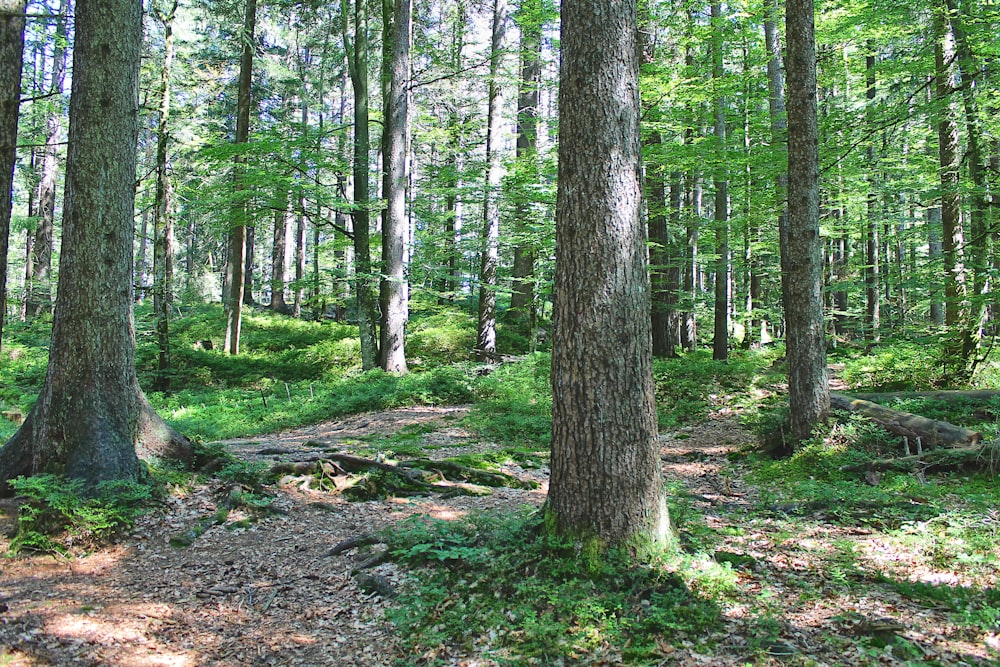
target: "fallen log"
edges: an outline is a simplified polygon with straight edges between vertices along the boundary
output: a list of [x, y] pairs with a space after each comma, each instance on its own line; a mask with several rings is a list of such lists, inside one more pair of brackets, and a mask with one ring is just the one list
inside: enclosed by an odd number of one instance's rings
[[852, 393], [852, 397], [876, 403], [881, 403], [889, 400], [898, 399], [925, 398], [942, 401], [964, 400], [972, 402], [988, 402], [994, 399], [1000, 398], [1000, 391], [996, 390], [941, 390], [937, 391], [890, 392], [862, 393]]
[[930, 419], [909, 413], [892, 409], [873, 402], [857, 398], [836, 392], [831, 392], [831, 407], [860, 413], [879, 424], [888, 431], [915, 441], [919, 438], [922, 447], [933, 447], [941, 445], [952, 447], [966, 447], [978, 444], [983, 437], [980, 433], [942, 421]]

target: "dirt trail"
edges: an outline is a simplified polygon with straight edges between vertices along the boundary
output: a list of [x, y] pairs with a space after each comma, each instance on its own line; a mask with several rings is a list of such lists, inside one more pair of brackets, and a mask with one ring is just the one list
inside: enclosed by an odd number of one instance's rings
[[[363, 591], [350, 573], [360, 555], [328, 556], [332, 545], [420, 513], [450, 519], [474, 510], [543, 503], [548, 470], [511, 467], [504, 471], [542, 483], [538, 490], [496, 489], [489, 497], [436, 497], [353, 503], [292, 484], [282, 488], [273, 506], [280, 512], [244, 526], [239, 512], [232, 512], [224, 525], [212, 525], [186, 549], [170, 546], [170, 540], [213, 516], [217, 508], [212, 488], [203, 486], [171, 496], [160, 511], [148, 515], [120, 545], [70, 559], [36, 556], [0, 561], [0, 666], [79, 665], [130, 667], [170, 667], [303, 665], [378, 667], [402, 657], [404, 664], [417, 664], [414, 656], [405, 656], [383, 614], [388, 603], [376, 594]], [[681, 645], [664, 658], [664, 665], [744, 665], [760, 626], [761, 599], [771, 606], [774, 628], [773, 655], [756, 663], [801, 665], [902, 664], [890, 655], [868, 659], [856, 649], [858, 621], [844, 620], [845, 609], [855, 610], [858, 618], [891, 618], [906, 623], [905, 633], [947, 664], [991, 665], [982, 639], [947, 635], [944, 615], [891, 596], [872, 598], [852, 596], [830, 576], [828, 555], [843, 539], [860, 543], [869, 538], [864, 532], [814, 523], [807, 534], [790, 534], [781, 519], [748, 518], [758, 503], [758, 491], [744, 482], [741, 468], [729, 462], [728, 454], [751, 438], [732, 417], [711, 420], [662, 438], [664, 471], [713, 530], [729, 534], [715, 552], [733, 554], [740, 599], [724, 608], [725, 623], [718, 631], [720, 649], [713, 655], [700, 655], [694, 646]], [[359, 438], [417, 429], [429, 455], [443, 457], [496, 447], [476, 440], [456, 422], [466, 411], [465, 407], [403, 409], [358, 416], [285, 433], [225, 443], [234, 454], [248, 460], [287, 460], [316, 455], [316, 444], [353, 451]], [[373, 570], [394, 586], [405, 576], [390, 563]], [[496, 663], [476, 656], [464, 656], [453, 664], [480, 667]], [[12, 521], [12, 505], [0, 507], [0, 523]]]

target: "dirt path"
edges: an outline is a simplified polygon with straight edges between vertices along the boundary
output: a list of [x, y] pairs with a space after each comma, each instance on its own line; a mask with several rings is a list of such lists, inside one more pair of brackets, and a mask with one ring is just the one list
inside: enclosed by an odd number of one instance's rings
[[[274, 505], [280, 512], [241, 528], [239, 512], [231, 513], [225, 525], [212, 525], [187, 548], [172, 547], [169, 541], [216, 513], [216, 496], [205, 486], [172, 495], [161, 511], [144, 518], [132, 535], [118, 546], [71, 559], [38, 556], [0, 560], [0, 666], [86, 665], [198, 667], [212, 665], [382, 666], [405, 657], [383, 613], [387, 602], [377, 594], [364, 592], [350, 573], [357, 555], [329, 557], [332, 545], [420, 513], [451, 519], [473, 510], [543, 503], [547, 471], [511, 467], [504, 471], [541, 482], [539, 490], [497, 489], [487, 497], [424, 498], [352, 503], [292, 484], [282, 488]], [[663, 664], [692, 665], [743, 665], [761, 631], [761, 607], [766, 605], [773, 623], [773, 639], [761, 664], [837, 665], [848, 664], [902, 664], [890, 653], [874, 657], [859, 653], [857, 630], [866, 619], [894, 619], [904, 633], [945, 665], [991, 665], [983, 639], [947, 635], [948, 621], [942, 612], [916, 606], [897, 596], [865, 597], [847, 593], [830, 570], [831, 556], [845, 541], [863, 547], [871, 534], [815, 522], [802, 534], [790, 534], [787, 522], [760, 514], [758, 492], [744, 481], [740, 465], [729, 463], [728, 454], [751, 438], [732, 417], [714, 420], [663, 438], [664, 474], [683, 492], [691, 514], [701, 516], [715, 534], [725, 534], [714, 553], [731, 555], [740, 599], [724, 608], [725, 624], [718, 630], [720, 648], [715, 655], [700, 655], [693, 646], [678, 646]], [[358, 416], [277, 435], [227, 442], [230, 451], [247, 460], [294, 459], [316, 453], [317, 445], [352, 451], [375, 436], [418, 431], [429, 456], [445, 457], [495, 447], [477, 441], [457, 423], [467, 409], [454, 408], [411, 408]], [[390, 563], [373, 571], [397, 586], [404, 575]], [[456, 664], [485, 666], [495, 663], [470, 656]], [[12, 521], [10, 504], [0, 509], [0, 523]]]

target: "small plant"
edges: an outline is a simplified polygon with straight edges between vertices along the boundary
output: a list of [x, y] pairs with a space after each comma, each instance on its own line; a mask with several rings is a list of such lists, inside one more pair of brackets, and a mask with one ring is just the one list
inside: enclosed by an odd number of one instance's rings
[[109, 481], [100, 483], [92, 493], [88, 494], [82, 482], [53, 475], [39, 475], [31, 477], [20, 477], [10, 481], [10, 486], [25, 499], [19, 510], [18, 531], [10, 547], [10, 552], [34, 551], [67, 554], [72, 543], [81, 542], [94, 544], [106, 541], [131, 528], [153, 499], [152, 488], [146, 484], [124, 481]]

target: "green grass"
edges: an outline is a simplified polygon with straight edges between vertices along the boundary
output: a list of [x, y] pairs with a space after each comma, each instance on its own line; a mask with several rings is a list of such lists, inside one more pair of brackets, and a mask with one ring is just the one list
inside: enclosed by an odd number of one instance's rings
[[631, 665], [661, 664], [660, 644], [685, 639], [695, 642], [720, 621], [720, 610], [710, 595], [698, 594], [665, 564], [628, 567], [612, 558], [596, 569], [569, 545], [542, 536], [539, 513], [523, 512], [512, 514], [481, 514], [453, 523], [415, 516], [384, 535], [394, 559], [418, 570], [389, 613], [413, 656], [424, 655], [442, 645], [460, 651], [477, 651], [502, 665], [585, 664], [617, 659]]

